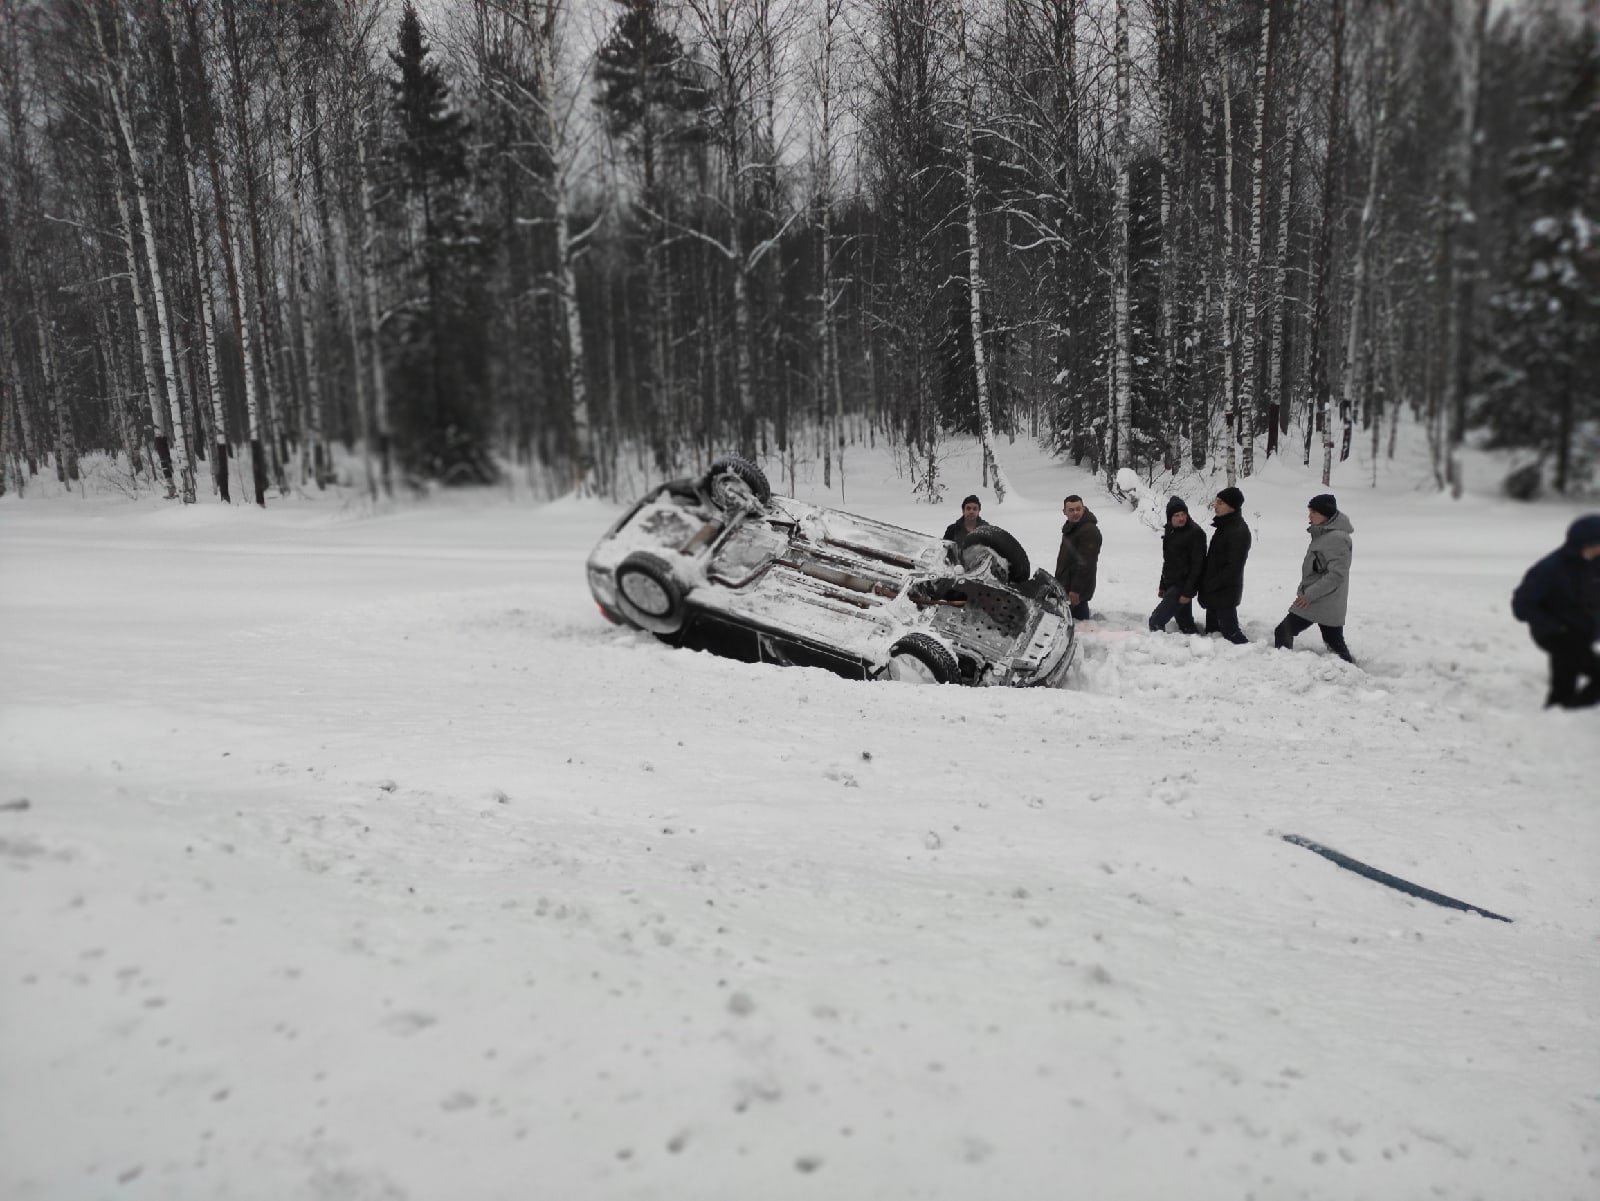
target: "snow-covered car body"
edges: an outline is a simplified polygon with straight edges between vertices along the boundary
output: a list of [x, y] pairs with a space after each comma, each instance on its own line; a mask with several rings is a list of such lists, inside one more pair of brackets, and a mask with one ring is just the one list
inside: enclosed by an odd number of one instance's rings
[[[964, 567], [962, 550], [950, 542], [877, 520], [772, 494], [761, 471], [740, 458], [720, 459], [702, 480], [676, 480], [648, 491], [603, 537], [587, 561], [589, 586], [602, 612], [612, 621], [649, 631], [668, 641], [751, 661], [824, 667], [848, 676], [976, 685], [1055, 686], [1066, 676], [1076, 648], [1074, 626], [1064, 592], [1046, 571], [1029, 576], [1026, 555], [1008, 533], [984, 526], [964, 540], [995, 549], [991, 570]], [[968, 564], [982, 557], [966, 552]]]

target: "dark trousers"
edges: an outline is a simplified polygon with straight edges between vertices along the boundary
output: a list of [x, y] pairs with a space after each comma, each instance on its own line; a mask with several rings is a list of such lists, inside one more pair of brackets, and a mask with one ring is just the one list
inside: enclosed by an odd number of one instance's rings
[[1235, 644], [1246, 644], [1249, 640], [1240, 629], [1237, 606], [1211, 606], [1207, 608], [1206, 634], [1221, 633], [1224, 638]]
[[1075, 621], [1085, 621], [1091, 619], [1091, 614], [1089, 605], [1086, 600], [1081, 600], [1075, 605], [1070, 606], [1070, 611]]
[[1197, 633], [1192, 601], [1180, 601], [1180, 590], [1175, 586], [1162, 593], [1160, 602], [1149, 618], [1149, 628], [1153, 631], [1162, 631], [1170, 620], [1176, 617], [1180, 632], [1191, 635]]
[[[1550, 658], [1550, 688], [1545, 707], [1582, 708], [1600, 703], [1600, 660], [1589, 641], [1581, 636], [1534, 639]], [[1579, 677], [1587, 677], [1588, 684], [1579, 690], [1578, 683]]]
[[[1289, 613], [1274, 631], [1274, 646], [1281, 649], [1291, 649], [1295, 637], [1309, 628], [1314, 623], [1294, 613]], [[1328, 649], [1345, 661], [1353, 663], [1354, 659], [1345, 641], [1342, 626], [1319, 624], [1318, 628]]]

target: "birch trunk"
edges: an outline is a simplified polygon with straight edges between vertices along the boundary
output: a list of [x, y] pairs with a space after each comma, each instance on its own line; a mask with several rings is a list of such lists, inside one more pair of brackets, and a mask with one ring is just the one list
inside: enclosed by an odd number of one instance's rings
[[821, 118], [818, 200], [820, 212], [820, 272], [819, 337], [825, 437], [823, 453], [824, 488], [831, 488], [833, 450], [836, 442], [840, 481], [840, 498], [843, 502], [845, 440], [833, 273], [834, 239], [834, 135], [833, 112], [835, 28], [841, 9], [840, 0], [824, 0], [819, 19], [821, 59], [818, 83]]
[[[1344, 60], [1345, 0], [1332, 0], [1332, 31], [1327, 144], [1322, 184], [1321, 223], [1315, 267], [1315, 303], [1312, 329], [1310, 373], [1318, 422], [1323, 434], [1323, 461], [1321, 480], [1324, 486], [1330, 484], [1333, 443], [1329, 408], [1330, 398], [1326, 343], [1330, 335], [1332, 252], [1335, 199], [1337, 188]], [[1311, 430], [1307, 428], [1306, 460], [1309, 464]]]
[[174, 483], [170, 446], [159, 417], [161, 411], [160, 388], [154, 364], [154, 353], [151, 347], [143, 288], [139, 272], [134, 230], [120, 169], [113, 163], [117, 176], [117, 184], [113, 189], [121, 222], [127, 270], [134, 308], [134, 315], [145, 386], [144, 414], [166, 485], [168, 499], [176, 498], [178, 493]]
[[749, 282], [751, 267], [743, 246], [745, 211], [745, 170], [742, 129], [746, 122], [742, 80], [755, 68], [737, 57], [734, 0], [716, 0], [715, 12], [700, 12], [701, 25], [715, 54], [719, 132], [725, 161], [729, 233], [725, 254], [733, 272], [732, 289], [734, 333], [734, 385], [738, 410], [738, 442], [740, 453], [755, 456], [754, 370], [751, 346], [754, 324]]
[[[1473, 307], [1473, 264], [1468, 241], [1474, 236], [1473, 185], [1477, 154], [1477, 134], [1482, 52], [1490, 0], [1468, 0], [1471, 6], [1471, 25], [1464, 33], [1465, 45], [1460, 47], [1459, 110], [1460, 129], [1453, 152], [1451, 209], [1447, 217], [1446, 271], [1450, 288], [1447, 300], [1444, 375], [1444, 407], [1448, 430], [1446, 445], [1446, 475], [1453, 497], [1461, 498], [1463, 485], [1459, 451], [1465, 435], [1469, 340], [1467, 334]], [[1563, 455], [1568, 444], [1564, 438], [1560, 444]]]
[[1130, 264], [1129, 213], [1131, 178], [1129, 146], [1131, 111], [1129, 45], [1127, 0], [1117, 0], [1115, 16], [1116, 120], [1112, 154], [1116, 179], [1113, 264], [1113, 317], [1115, 348], [1115, 378], [1113, 398], [1112, 441], [1107, 459], [1107, 483], [1114, 483], [1119, 466], [1132, 466], [1132, 427], [1131, 342], [1129, 302]]
[[314, 293], [305, 233], [307, 214], [304, 192], [304, 157], [297, 134], [293, 85], [281, 38], [274, 41], [284, 106], [283, 126], [284, 150], [290, 187], [289, 210], [286, 219], [291, 288], [298, 302], [287, 310], [288, 321], [298, 328], [301, 353], [304, 361], [304, 425], [302, 432], [302, 472], [308, 471], [319, 491], [327, 488], [327, 453], [323, 429], [322, 365], [313, 321], [308, 312]]
[[[1237, 482], [1237, 387], [1234, 358], [1235, 348], [1235, 315], [1238, 284], [1235, 246], [1233, 145], [1231, 113], [1231, 69], [1225, 58], [1221, 67], [1221, 101], [1223, 121], [1223, 174], [1222, 197], [1224, 241], [1223, 253], [1222, 326], [1225, 438], [1226, 444], [1226, 476], [1230, 487]], [[1215, 47], [1215, 32], [1213, 28], [1213, 43]]]
[[[1161, 157], [1159, 208], [1160, 236], [1160, 271], [1159, 302], [1163, 393], [1169, 403], [1178, 396], [1176, 328], [1178, 249], [1172, 202], [1174, 180], [1182, 170], [1177, 113], [1183, 29], [1183, 0], [1177, 0], [1170, 10], [1166, 3], [1156, 5], [1160, 53]], [[1166, 468], [1175, 471], [1182, 458], [1183, 415], [1181, 399], [1164, 417], [1173, 424], [1166, 438]]]
[[[232, 104], [239, 158], [240, 183], [244, 204], [244, 219], [249, 231], [249, 247], [257, 317], [255, 341], [266, 390], [257, 411], [257, 439], [265, 456], [265, 468], [271, 472], [281, 494], [288, 490], [278, 441], [282, 430], [277, 404], [281, 393], [274, 351], [274, 333], [268, 289], [269, 266], [262, 251], [262, 226], [256, 186], [250, 105], [246, 93], [243, 56], [237, 37], [234, 7], [228, 3], [221, 6], [232, 78]], [[235, 221], [236, 249], [243, 260], [244, 243]]]
[[1190, 412], [1191, 462], [1196, 469], [1204, 468], [1211, 454], [1210, 424], [1213, 389], [1211, 346], [1220, 346], [1226, 338], [1220, 322], [1220, 285], [1218, 281], [1220, 230], [1216, 160], [1217, 107], [1221, 89], [1215, 31], [1208, 28], [1208, 52], [1203, 57], [1201, 91], [1202, 150], [1200, 167], [1203, 217], [1201, 227], [1199, 310], [1195, 323], [1198, 333], [1195, 357], [1204, 367], [1203, 380], [1190, 390]]
[[375, 241], [376, 211], [372, 195], [365, 138], [359, 129], [356, 135], [362, 216], [361, 259], [361, 285], [365, 306], [374, 402], [374, 433], [376, 437], [380, 484], [385, 497], [393, 496], [392, 463], [392, 428], [382, 351]]
[[128, 456], [130, 473], [136, 477], [142, 472], [143, 464], [136, 430], [130, 429], [126, 400], [131, 393], [126, 375], [126, 366], [121, 353], [122, 343], [112, 324], [115, 311], [112, 304], [94, 304], [93, 308], [96, 332], [99, 339], [107, 384], [110, 413], [122, 445]]
[[155, 312], [156, 334], [160, 349], [177, 460], [176, 466], [183, 504], [195, 503], [195, 481], [186, 423], [179, 394], [166, 294], [156, 243], [156, 230], [146, 187], [143, 160], [134, 136], [126, 101], [128, 83], [125, 66], [119, 58], [114, 62], [110, 46], [106, 43], [104, 26], [97, 19], [95, 23], [105, 83], [110, 96], [114, 119], [129, 161], [135, 198], [138, 207]]
[[[12, 328], [8, 307], [0, 302], [0, 342], [4, 348], [4, 362], [9, 382], [9, 391], [15, 412], [16, 430], [20, 445], [16, 448], [26, 466], [26, 477], [37, 476], [38, 446], [31, 416], [23, 389], [23, 378], [17, 358], [15, 341], [9, 332]], [[19, 474], [19, 495], [23, 486], [22, 478]]]
[[1340, 461], [1347, 459], [1353, 437], [1354, 395], [1361, 369], [1363, 322], [1367, 300], [1368, 252], [1380, 199], [1380, 172], [1388, 130], [1389, 107], [1394, 83], [1395, 55], [1395, 31], [1393, 14], [1390, 10], [1384, 23], [1385, 46], [1378, 109], [1371, 132], [1366, 194], [1360, 217], [1354, 254], [1352, 292], [1349, 311], [1346, 350], [1340, 390], [1340, 410], [1342, 429]]
[[196, 298], [194, 313], [199, 324], [204, 353], [207, 401], [211, 411], [214, 437], [211, 467], [214, 481], [222, 501], [231, 504], [227, 463], [228, 453], [225, 414], [214, 324], [215, 302], [208, 245], [200, 227], [198, 195], [193, 176], [194, 150], [189, 121], [183, 97], [182, 76], [175, 32], [169, 29], [168, 43], [172, 68], [179, 85], [175, 104], [181, 135], [181, 154], [178, 169], [185, 185], [187, 230], [195, 276]]
[[984, 333], [982, 300], [984, 284], [980, 239], [976, 147], [974, 77], [968, 53], [967, 24], [962, 0], [949, 0], [954, 16], [962, 101], [969, 307], [978, 413], [979, 431], [985, 481], [991, 483], [998, 503], [1002, 504], [1009, 487], [994, 454], [994, 431]]
[[52, 420], [55, 433], [55, 453], [57, 478], [70, 492], [72, 482], [79, 480], [78, 456], [69, 406], [59, 392], [51, 339], [53, 322], [48, 319], [45, 311], [47, 304], [41, 291], [35, 285], [33, 311], [39, 346], [42, 392], [47, 414]]
[[[239, 365], [244, 388], [247, 418], [246, 436], [250, 443], [252, 490], [255, 504], [264, 507], [267, 476], [258, 420], [259, 404], [254, 354], [257, 341], [253, 336], [240, 279], [244, 266], [230, 213], [230, 187], [226, 168], [218, 152], [216, 128], [207, 120], [206, 157], [217, 221], [219, 246], [227, 285], [227, 297], [234, 334], [239, 347]], [[195, 45], [199, 87], [203, 112], [211, 114], [213, 103], [203, 29], [198, 20], [195, 4], [184, 4], [191, 42]]]
[[1262, 4], [1262, 24], [1257, 64], [1254, 144], [1252, 162], [1252, 193], [1250, 211], [1249, 256], [1244, 318], [1240, 399], [1238, 408], [1240, 438], [1243, 443], [1243, 475], [1253, 474], [1256, 413], [1256, 356], [1258, 309], [1262, 285], [1262, 255], [1266, 192], [1266, 129], [1270, 112], [1269, 101], [1273, 77], [1271, 22], [1272, 4]]
[[348, 234], [342, 211], [336, 208], [330, 217], [331, 239], [327, 252], [335, 275], [335, 281], [339, 294], [344, 297], [344, 317], [349, 343], [357, 406], [357, 418], [362, 451], [363, 473], [369, 499], [375, 502], [378, 496], [378, 478], [374, 466], [375, 424], [368, 384], [367, 370], [363, 360], [362, 319], [360, 315], [364, 310], [363, 298], [357, 296], [348, 257], [351, 253]]
[[[247, 288], [240, 286], [235, 296], [237, 328], [241, 341], [241, 354], [245, 380], [247, 431], [251, 451], [252, 477], [255, 504], [265, 508], [265, 494], [268, 478], [266, 450], [263, 444], [259, 396], [254, 377], [258, 355], [257, 341], [253, 336], [254, 321], [249, 309]], [[236, 223], [228, 226], [225, 231], [232, 240], [225, 249], [230, 259], [244, 265], [243, 252]]]
[[592, 428], [587, 368], [575, 266], [576, 248], [570, 231], [571, 211], [566, 174], [571, 168], [567, 137], [555, 93], [556, 33], [562, 5], [559, 0], [544, 0], [543, 19], [538, 28], [529, 29], [536, 42], [538, 103], [544, 116], [547, 148], [556, 171], [552, 184], [553, 222], [557, 293], [562, 312], [571, 399], [574, 452], [570, 470], [572, 487], [579, 496], [588, 496], [594, 492], [594, 470], [597, 457]]
[[[1302, 61], [1301, 48], [1304, 26], [1296, 31], [1291, 69], [1291, 91], [1285, 113], [1283, 151], [1281, 163], [1276, 252], [1273, 268], [1272, 302], [1273, 306], [1268, 356], [1269, 427], [1266, 453], [1269, 458], [1278, 448], [1280, 434], [1287, 432], [1291, 406], [1284, 394], [1284, 365], [1286, 354], [1287, 279], [1293, 192], [1293, 171], [1299, 135], [1299, 113]], [[1280, 32], [1287, 33], [1292, 26], [1286, 24]]]

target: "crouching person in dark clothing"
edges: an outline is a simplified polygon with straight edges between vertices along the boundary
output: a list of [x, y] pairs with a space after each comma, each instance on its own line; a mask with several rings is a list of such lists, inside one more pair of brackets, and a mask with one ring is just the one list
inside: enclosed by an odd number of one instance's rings
[[1310, 543], [1303, 562], [1301, 581], [1291, 609], [1274, 631], [1274, 645], [1280, 649], [1292, 649], [1294, 638], [1313, 624], [1318, 624], [1324, 642], [1331, 652], [1347, 662], [1354, 662], [1343, 635], [1349, 595], [1349, 576], [1353, 555], [1353, 526], [1348, 517], [1338, 510], [1336, 499], [1332, 494], [1321, 494], [1308, 501], [1308, 514]]
[[1197, 632], [1192, 602], [1198, 590], [1205, 565], [1207, 540], [1203, 529], [1194, 523], [1184, 501], [1180, 497], [1172, 496], [1166, 506], [1167, 523], [1162, 540], [1162, 570], [1158, 586], [1159, 603], [1148, 619], [1150, 631], [1160, 632], [1175, 616], [1180, 632], [1191, 635]]
[[[1532, 566], [1512, 596], [1513, 616], [1529, 625], [1531, 638], [1550, 658], [1550, 687], [1545, 707], [1582, 708], [1600, 703], [1600, 662], [1593, 645], [1600, 632], [1600, 512], [1580, 517], [1569, 527], [1564, 545]], [[1579, 689], [1580, 677], [1589, 681]]]

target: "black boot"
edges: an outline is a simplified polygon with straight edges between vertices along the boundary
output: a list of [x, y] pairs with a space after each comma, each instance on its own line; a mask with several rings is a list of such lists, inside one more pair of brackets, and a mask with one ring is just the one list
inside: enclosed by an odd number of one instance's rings
[[1342, 634], [1342, 627], [1331, 627], [1325, 626], [1321, 628], [1324, 641], [1328, 648], [1341, 659], [1351, 664], [1355, 662]]

